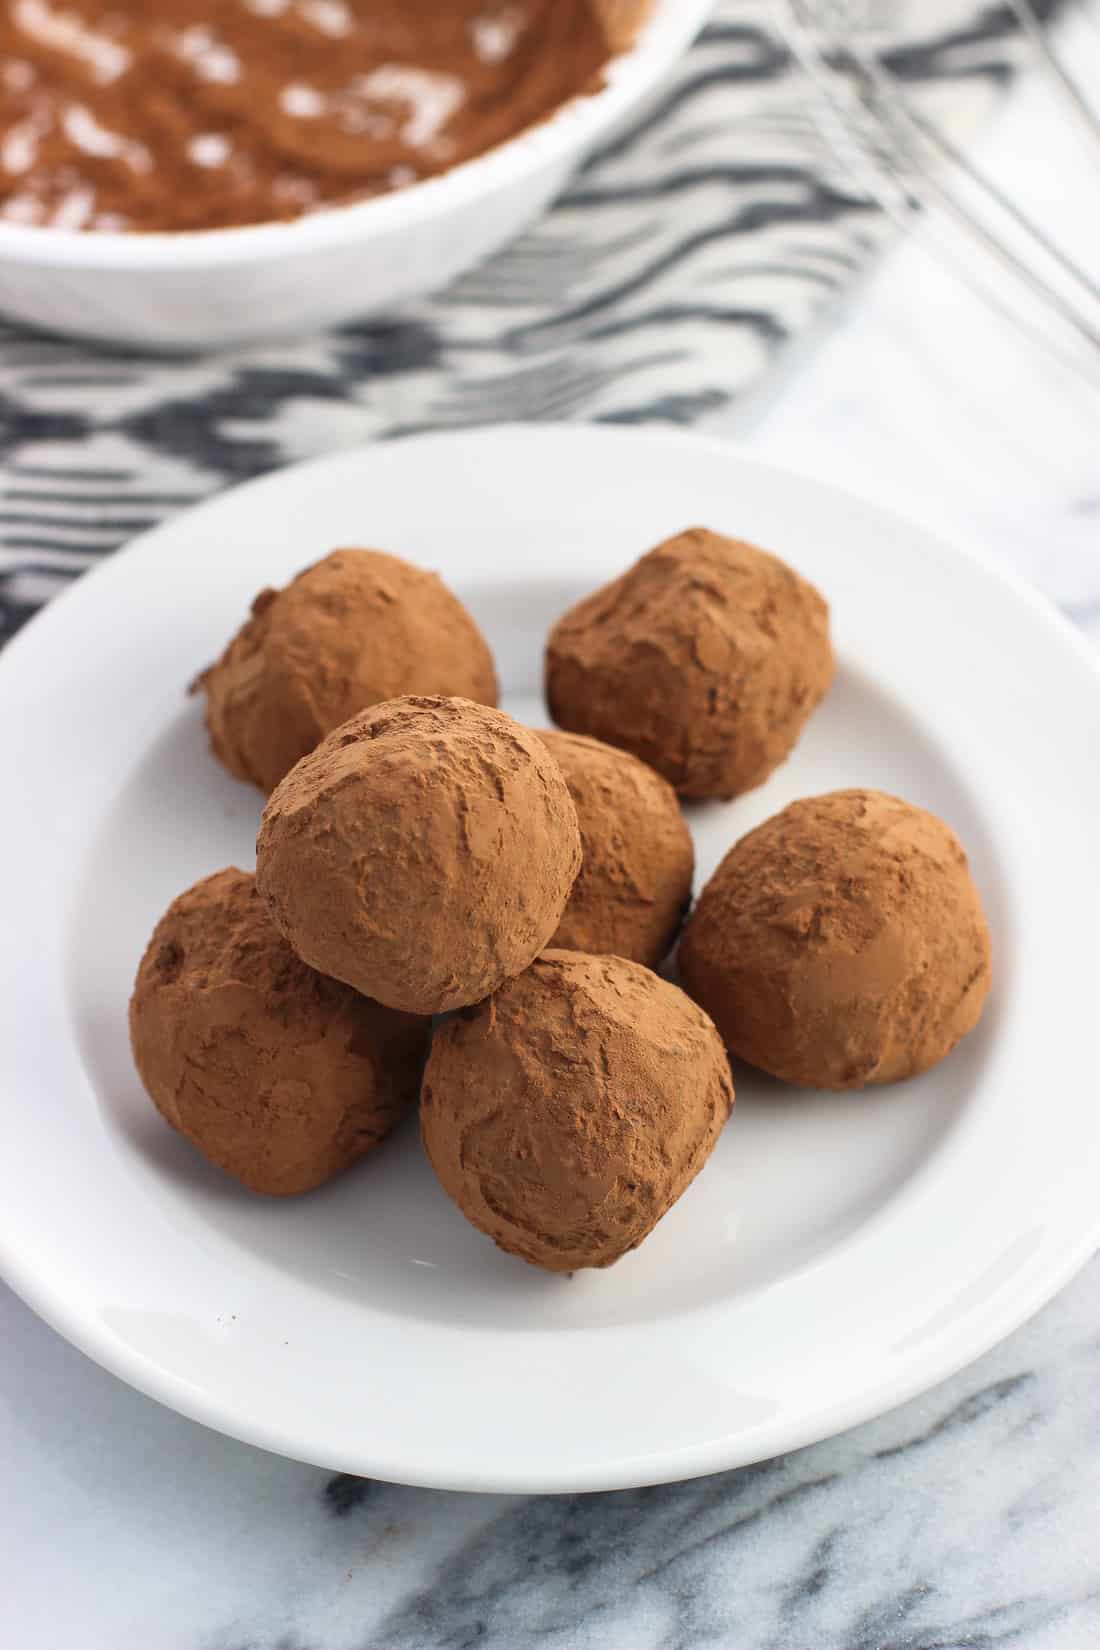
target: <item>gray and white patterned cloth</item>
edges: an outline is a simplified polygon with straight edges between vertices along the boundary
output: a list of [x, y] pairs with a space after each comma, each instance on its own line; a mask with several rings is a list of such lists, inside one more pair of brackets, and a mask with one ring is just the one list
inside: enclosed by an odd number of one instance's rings
[[[779, 350], [806, 331], [882, 245], [893, 228], [840, 169], [814, 119], [813, 94], [775, 32], [775, 0], [720, 0], [711, 23], [653, 106], [593, 159], [540, 225], [442, 296], [396, 315], [294, 341], [205, 356], [156, 358], [0, 327], [0, 641], [71, 579], [138, 532], [227, 484], [321, 452], [415, 430], [518, 418], [705, 424], [758, 384]], [[1009, 7], [970, 0], [875, 0], [876, 42], [894, 69], [956, 139], [974, 128], [1013, 69], [1020, 47]]]

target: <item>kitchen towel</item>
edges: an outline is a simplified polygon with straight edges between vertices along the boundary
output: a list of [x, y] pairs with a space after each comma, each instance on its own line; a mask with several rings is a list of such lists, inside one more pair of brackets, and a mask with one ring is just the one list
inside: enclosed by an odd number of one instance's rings
[[[586, 165], [551, 212], [535, 228], [443, 295], [397, 314], [302, 339], [204, 356], [150, 357], [0, 326], [0, 640], [7, 638], [41, 603], [128, 538], [227, 484], [318, 453], [416, 430], [518, 419], [711, 424], [763, 379], [781, 349], [814, 325], [895, 230], [839, 162], [821, 128], [818, 100], [775, 29], [779, 0], [720, 0], [711, 23], [651, 107]], [[1023, 50], [1009, 7], [958, 0], [872, 0], [873, 43], [937, 122], [958, 141], [980, 122]], [[371, 539], [369, 504], [364, 501], [363, 538]]]

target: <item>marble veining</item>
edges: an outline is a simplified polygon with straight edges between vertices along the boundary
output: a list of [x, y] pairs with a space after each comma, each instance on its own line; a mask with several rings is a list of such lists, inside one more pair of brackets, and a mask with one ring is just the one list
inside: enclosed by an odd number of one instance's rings
[[[425, 1589], [379, 1623], [374, 1639], [393, 1650], [490, 1645], [675, 1647], [752, 1645], [771, 1650], [928, 1650], [1042, 1641], [1035, 1634], [1065, 1629], [1076, 1612], [1083, 1645], [1089, 1641], [1084, 1624], [1100, 1630], [1100, 1577], [1066, 1580], [1058, 1595], [1036, 1593], [1016, 1567], [1038, 1520], [1049, 1514], [1053, 1474], [1068, 1488], [1074, 1446], [1045, 1407], [1055, 1398], [1052, 1372], [1002, 1354], [973, 1391], [952, 1386], [882, 1423], [792, 1456], [695, 1483], [588, 1498], [539, 1498], [510, 1509], [447, 1561]], [[1088, 1345], [1067, 1351], [1087, 1383]], [[1056, 1451], [1033, 1483], [1037, 1447]]]
[[[1100, 1425], [1100, 1260], [1094, 1260], [1052, 1303], [998, 1347], [918, 1400], [851, 1432], [758, 1466], [684, 1484], [586, 1497], [459, 1496], [369, 1482], [281, 1460], [215, 1435], [147, 1401], [86, 1361], [0, 1288], [0, 1458], [5, 1472], [0, 1560], [0, 1650], [728, 1650], [1091, 1650], [1100, 1645]], [[1100, 475], [1094, 403], [1025, 351], [942, 273], [917, 238], [891, 254], [834, 327], [723, 425], [760, 452], [877, 493], [999, 556], [1042, 588], [1100, 645]], [[1037, 88], [1026, 86], [989, 142], [987, 159], [1014, 169], [1068, 228], [1100, 236], [1095, 212], [1073, 223], [1071, 174]], [[47, 415], [55, 432], [69, 415], [57, 401]]]
[[8, 1511], [0, 1573], [5, 1602], [0, 1644], [24, 1650], [456, 1650], [997, 1650], [1089, 1650], [1100, 1641], [1100, 1561], [1096, 1533], [1100, 1451], [1094, 1396], [1100, 1379], [1100, 1260], [1031, 1322], [978, 1363], [923, 1397], [864, 1427], [768, 1463], [691, 1482], [626, 1492], [568, 1497], [461, 1496], [372, 1483], [283, 1461], [209, 1433], [129, 1391], [58, 1340], [9, 1294], [0, 1295], [0, 1457], [5, 1461]]

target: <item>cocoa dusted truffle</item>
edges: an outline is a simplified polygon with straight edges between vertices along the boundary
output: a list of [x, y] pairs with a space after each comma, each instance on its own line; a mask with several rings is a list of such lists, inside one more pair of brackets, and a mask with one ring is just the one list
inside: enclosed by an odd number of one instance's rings
[[491, 652], [472, 616], [436, 575], [382, 551], [343, 548], [312, 565], [281, 590], [265, 589], [254, 600], [251, 616], [220, 657], [194, 684], [205, 692], [207, 723], [214, 753], [232, 774], [268, 792], [329, 732], [362, 708], [406, 694], [448, 694], [496, 705], [498, 688]]
[[441, 1184], [468, 1219], [505, 1250], [553, 1272], [609, 1266], [643, 1241], [704, 1165], [732, 1108], [733, 1090], [725, 1049], [711, 1021], [677, 988], [630, 960], [550, 950], [493, 996], [442, 1026], [435, 1038], [420, 1098], [424, 1147]]
[[693, 843], [672, 788], [654, 770], [626, 752], [579, 735], [539, 730], [539, 735], [560, 767], [576, 806], [582, 841], [582, 866], [560, 924], [551, 942], [555, 948], [622, 956], [655, 968], [670, 949], [690, 899], [694, 865]]
[[809, 716], [827, 690], [834, 672], [827, 605], [818, 592], [780, 559], [749, 545], [697, 527], [659, 544], [622, 576], [579, 603], [558, 621], [547, 640], [546, 691], [552, 716], [559, 726], [626, 748], [663, 774], [684, 798], [729, 798], [759, 785], [791, 752]]
[[319, 1185], [374, 1148], [415, 1098], [428, 1043], [429, 1021], [382, 1007], [302, 964], [272, 924], [251, 875], [231, 867], [199, 882], [174, 901], [157, 925], [139, 968], [130, 1006], [131, 1043], [138, 1072], [155, 1107], [212, 1162], [255, 1191], [275, 1195], [301, 1193]]
[[765, 1071], [796, 1084], [840, 1090], [911, 1077], [937, 1064], [976, 1025], [990, 987], [991, 939], [959, 839], [940, 819], [898, 798], [870, 790], [847, 790], [796, 802], [736, 843], [707, 884], [683, 933], [679, 968], [686, 988], [713, 1017], [732, 1052]]
[[575, 808], [563, 776], [539, 737], [502, 712], [458, 698], [405, 697], [373, 708], [350, 719], [293, 769], [268, 800], [257, 844], [257, 880], [277, 925], [305, 962], [393, 1007], [421, 1013], [443, 1012], [481, 999], [528, 965], [556, 931], [580, 865], [580, 839]]

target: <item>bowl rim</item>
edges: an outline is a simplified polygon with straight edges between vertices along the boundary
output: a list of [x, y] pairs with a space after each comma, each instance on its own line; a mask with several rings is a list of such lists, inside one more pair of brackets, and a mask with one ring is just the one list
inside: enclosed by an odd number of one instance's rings
[[587, 148], [641, 97], [692, 42], [713, 8], [716, 0], [654, 0], [634, 44], [610, 60], [604, 86], [593, 93], [576, 95], [541, 122], [445, 172], [389, 193], [283, 221], [203, 230], [102, 233], [0, 222], [0, 262], [136, 271], [204, 267], [266, 260], [274, 255], [334, 247], [418, 225], [524, 179], [541, 168]]

